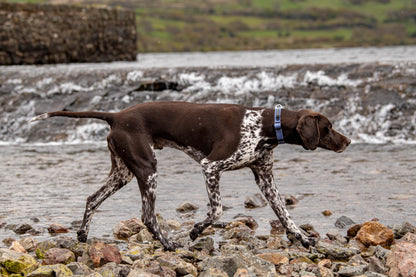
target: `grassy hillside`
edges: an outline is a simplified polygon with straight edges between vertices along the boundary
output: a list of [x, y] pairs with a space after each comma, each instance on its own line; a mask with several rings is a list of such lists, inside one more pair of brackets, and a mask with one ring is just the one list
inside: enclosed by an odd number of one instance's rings
[[[116, 1], [108, 0], [101, 0], [102, 3], [117, 6], [122, 6], [135, 9], [137, 15], [138, 47], [139, 52], [233, 50], [299, 48], [324, 47], [371, 46], [412, 44], [416, 44], [416, 0], [199, 0], [120, 0]], [[90, 3], [82, 0], [75, 1], [47, 0], [43, 2], [77, 2]]]

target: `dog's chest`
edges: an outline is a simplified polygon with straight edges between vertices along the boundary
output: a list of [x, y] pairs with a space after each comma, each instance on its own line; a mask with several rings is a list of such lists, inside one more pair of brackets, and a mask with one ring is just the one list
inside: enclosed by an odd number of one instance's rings
[[262, 155], [263, 149], [257, 146], [266, 139], [261, 135], [262, 127], [262, 110], [247, 110], [244, 116], [241, 126], [240, 130], [240, 134], [241, 138], [238, 146], [236, 152], [232, 155], [225, 161], [229, 166], [230, 170], [239, 168], [244, 167], [248, 165], [257, 159]]

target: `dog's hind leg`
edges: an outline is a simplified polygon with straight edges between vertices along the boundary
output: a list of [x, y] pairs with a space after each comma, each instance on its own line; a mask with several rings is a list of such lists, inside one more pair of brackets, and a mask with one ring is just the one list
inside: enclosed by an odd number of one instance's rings
[[314, 245], [315, 242], [300, 231], [291, 218], [280, 196], [275, 183], [272, 171], [272, 152], [270, 152], [250, 166], [255, 177], [256, 182], [261, 191], [268, 201], [271, 207], [285, 228], [288, 234], [294, 235], [296, 239], [300, 241], [304, 247], [308, 248], [310, 245]]
[[89, 228], [93, 215], [96, 210], [102, 203], [106, 199], [130, 182], [134, 176], [119, 157], [112, 155], [111, 159], [112, 161], [112, 168], [105, 185], [103, 186], [96, 192], [87, 198], [86, 207], [82, 224], [80, 228], [77, 233], [78, 240], [84, 243], [87, 239]]
[[215, 162], [211, 163], [206, 163], [202, 162], [203, 174], [205, 181], [207, 191], [211, 209], [207, 215], [207, 218], [201, 222], [195, 224], [190, 234], [190, 239], [194, 240], [210, 225], [221, 217], [223, 211], [219, 187], [219, 183], [221, 172], [215, 164]]
[[157, 163], [154, 152], [149, 143], [148, 142], [148, 137], [144, 134], [135, 134], [134, 138], [127, 133], [123, 132], [112, 132], [108, 138], [111, 149], [120, 155], [127, 166], [135, 176], [138, 182], [142, 201], [142, 214], [141, 218], [143, 222], [156, 239], [160, 241], [166, 250], [175, 250], [178, 246], [175, 244], [168, 241], [168, 240], [162, 233], [155, 214], [155, 206], [157, 186]]

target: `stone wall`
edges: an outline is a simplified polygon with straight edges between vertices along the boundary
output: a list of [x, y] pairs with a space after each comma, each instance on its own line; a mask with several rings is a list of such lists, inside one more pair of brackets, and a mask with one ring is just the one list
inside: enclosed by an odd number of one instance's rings
[[0, 65], [26, 64], [68, 63], [73, 62], [103, 62], [124, 60], [128, 61], [135, 60], [137, 51], [135, 17], [134, 12], [126, 10], [77, 6], [34, 4], [22, 4], [0, 3]]

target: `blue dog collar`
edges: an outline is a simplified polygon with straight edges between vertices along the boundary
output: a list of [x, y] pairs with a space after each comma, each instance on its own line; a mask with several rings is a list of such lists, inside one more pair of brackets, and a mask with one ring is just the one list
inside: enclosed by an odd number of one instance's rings
[[281, 110], [283, 107], [282, 105], [278, 104], [275, 106], [274, 125], [276, 135], [278, 142], [278, 144], [283, 144], [285, 143], [283, 134], [282, 130], [281, 119]]

